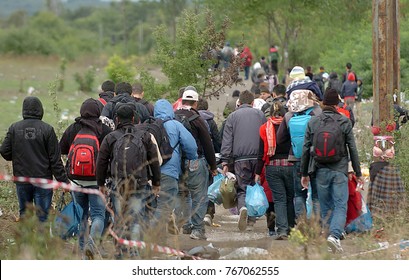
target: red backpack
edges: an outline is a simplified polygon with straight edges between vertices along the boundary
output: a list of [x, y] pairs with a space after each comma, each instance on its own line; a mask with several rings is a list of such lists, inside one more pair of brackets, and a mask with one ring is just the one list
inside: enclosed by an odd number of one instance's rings
[[82, 128], [77, 134], [74, 139], [71, 145], [68, 153], [67, 170], [68, 177], [73, 180], [80, 180], [91, 181], [95, 180], [96, 170], [96, 161], [100, 147], [98, 138], [90, 129], [86, 128]]

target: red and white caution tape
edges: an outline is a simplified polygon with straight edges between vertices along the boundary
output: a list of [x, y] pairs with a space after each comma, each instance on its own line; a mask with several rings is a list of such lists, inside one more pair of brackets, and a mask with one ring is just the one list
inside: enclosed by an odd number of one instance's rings
[[[47, 189], [55, 189], [62, 188], [66, 190], [83, 193], [90, 194], [95, 194], [100, 196], [106, 204], [105, 196], [98, 190], [94, 189], [84, 188], [78, 187], [74, 184], [69, 184], [48, 179], [40, 178], [33, 178], [27, 177], [6, 175], [0, 174], [0, 181], [20, 182], [25, 183], [30, 183], [42, 188]], [[167, 254], [171, 254], [183, 257], [189, 257], [193, 259], [200, 259], [199, 257], [191, 256], [182, 251], [178, 250], [168, 247], [162, 246], [155, 244], [148, 244], [142, 241], [132, 240], [128, 240], [121, 238], [110, 228], [109, 232], [113, 238], [117, 240], [119, 244], [134, 247], [141, 249], [145, 249], [149, 246], [151, 250], [157, 252]], [[111, 214], [114, 218], [114, 213], [111, 208], [106, 207]]]
[[134, 247], [141, 249], [145, 249], [149, 246], [152, 251], [158, 252], [160, 253], [176, 255], [182, 257], [189, 257], [196, 260], [201, 259], [201, 258], [194, 256], [189, 255], [182, 251], [172, 248], [164, 246], [156, 245], [158, 244], [147, 243], [142, 241], [128, 240], [121, 238], [118, 237], [115, 232], [110, 229], [109, 231], [112, 237], [116, 239], [119, 244], [127, 246]]

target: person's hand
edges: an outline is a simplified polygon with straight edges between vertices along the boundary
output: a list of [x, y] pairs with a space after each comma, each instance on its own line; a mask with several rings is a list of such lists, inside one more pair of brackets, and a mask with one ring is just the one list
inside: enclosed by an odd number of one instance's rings
[[359, 190], [364, 190], [364, 183], [365, 181], [363, 177], [361, 176], [359, 177], [357, 177], [357, 188], [361, 189]]
[[255, 180], [254, 178], [255, 182], [256, 183], [260, 184], [260, 176], [261, 175], [255, 174]]
[[67, 185], [63, 188], [63, 192], [66, 193], [70, 191], [71, 185], [71, 181], [66, 182]]
[[159, 184], [158, 186], [153, 185], [152, 188], [152, 193], [156, 195], [157, 196], [159, 196], [160, 188]]
[[106, 187], [105, 186], [104, 184], [103, 186], [99, 186], [99, 190], [103, 195], [107, 195], [108, 191]]
[[302, 176], [301, 179], [301, 184], [303, 188], [303, 190], [308, 189], [308, 187], [310, 180], [309, 176]]
[[219, 174], [218, 173], [217, 169], [216, 168], [215, 170], [211, 170], [211, 173], [213, 177]]
[[228, 166], [226, 165], [223, 166], [223, 171], [222, 173], [225, 177], [228, 171]]

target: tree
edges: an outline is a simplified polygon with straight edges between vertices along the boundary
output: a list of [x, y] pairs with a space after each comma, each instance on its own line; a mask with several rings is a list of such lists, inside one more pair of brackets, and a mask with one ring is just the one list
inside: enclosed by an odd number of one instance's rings
[[204, 98], [213, 96], [217, 97], [223, 92], [226, 86], [230, 87], [237, 82], [238, 74], [238, 68], [241, 63], [240, 58], [236, 57], [231, 61], [231, 66], [225, 70], [221, 67], [216, 68], [214, 67], [218, 62], [218, 55], [220, 50], [224, 45], [226, 33], [229, 25], [229, 21], [227, 17], [219, 29], [215, 26], [212, 15], [209, 11], [206, 11], [204, 19], [190, 11], [185, 10], [182, 14], [177, 26], [176, 37], [174, 43], [168, 35], [167, 27], [163, 25], [155, 29], [156, 49], [154, 61], [162, 66], [162, 72], [168, 77], [170, 89], [175, 96], [181, 86], [194, 85]]

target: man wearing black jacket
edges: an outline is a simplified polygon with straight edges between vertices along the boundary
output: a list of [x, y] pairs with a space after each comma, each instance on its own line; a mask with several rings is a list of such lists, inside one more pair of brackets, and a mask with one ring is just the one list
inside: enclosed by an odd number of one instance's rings
[[183, 226], [183, 232], [187, 234], [191, 231], [190, 238], [198, 240], [199, 239], [206, 240], [204, 218], [206, 213], [208, 201], [207, 195], [207, 191], [209, 179], [209, 166], [213, 176], [217, 175], [217, 172], [215, 153], [210, 135], [204, 119], [199, 114], [197, 110], [198, 102], [198, 93], [193, 90], [185, 90], [182, 97], [182, 108], [175, 112], [176, 115], [182, 115], [189, 118], [196, 114], [199, 116], [190, 122], [192, 136], [195, 138], [198, 149], [198, 160], [189, 160], [185, 162], [187, 177], [184, 182], [187, 189], [190, 194], [192, 202], [192, 209], [191, 217], [185, 217], [189, 220]]
[[[57, 181], [69, 183], [69, 181], [62, 162], [60, 150], [54, 128], [41, 120], [44, 113], [42, 103], [37, 97], [29, 96], [24, 99], [22, 111], [23, 118], [24, 119], [11, 125], [1, 146], [0, 152], [4, 159], [8, 161], [12, 161], [13, 169], [13, 175], [18, 176], [36, 178], [42, 178], [52, 180], [54, 175]], [[41, 186], [29, 183], [16, 182], [20, 217], [24, 216], [28, 204], [33, 203], [41, 210], [36, 212], [41, 223], [47, 220], [54, 190], [41, 188]]]
[[[111, 176], [113, 180], [112, 193], [111, 198], [113, 203], [115, 215], [114, 227], [120, 232], [125, 232], [119, 237], [135, 240], [142, 240], [144, 232], [148, 229], [148, 206], [149, 200], [158, 194], [160, 190], [160, 179], [161, 175], [157, 147], [152, 141], [151, 135], [145, 131], [138, 131], [133, 123], [139, 123], [138, 116], [135, 112], [135, 107], [133, 103], [126, 103], [118, 105], [117, 112], [117, 120], [118, 124], [116, 130], [107, 135], [102, 142], [98, 156], [96, 170], [96, 177], [97, 183], [101, 191], [105, 194], [105, 179]], [[119, 162], [120, 159], [115, 159], [116, 144], [126, 132], [134, 134], [142, 142], [141, 153], [131, 157], [131, 163], [124, 158], [124, 162]], [[130, 166], [137, 168], [129, 171], [127, 167], [125, 176], [122, 176], [125, 166]], [[118, 253], [118, 258], [122, 258], [123, 251], [121, 249]], [[130, 257], [136, 257], [134, 250], [130, 251]], [[129, 142], [124, 150], [131, 149]], [[118, 164], [117, 168], [112, 164], [118, 160]], [[151, 173], [150, 177], [148, 175], [148, 166]], [[152, 182], [152, 186], [148, 183], [149, 178]]]

